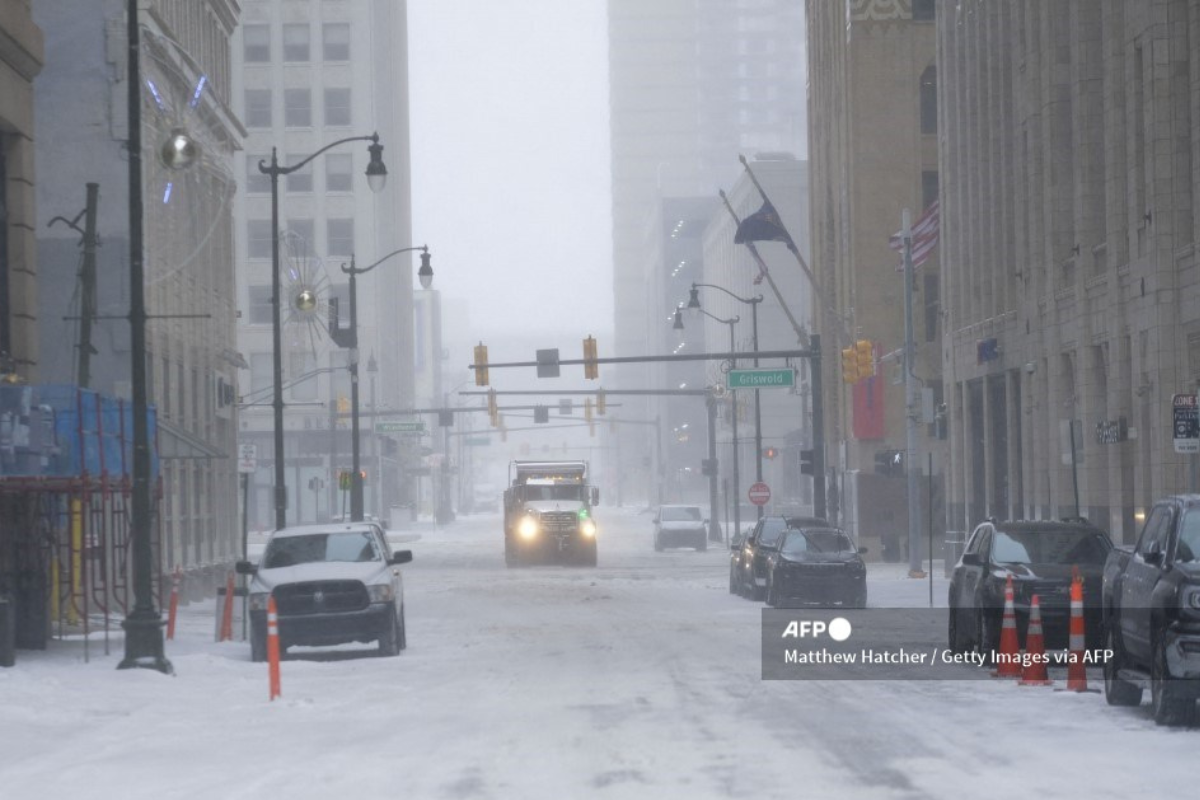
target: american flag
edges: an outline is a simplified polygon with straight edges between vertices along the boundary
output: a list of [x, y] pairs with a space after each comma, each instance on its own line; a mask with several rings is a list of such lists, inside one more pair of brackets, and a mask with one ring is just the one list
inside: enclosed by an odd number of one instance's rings
[[[912, 260], [914, 268], [920, 266], [928, 260], [933, 249], [939, 244], [939, 201], [936, 200], [925, 209], [912, 227]], [[903, 231], [898, 231], [889, 238], [889, 248], [903, 252]], [[899, 270], [903, 271], [903, 262], [900, 263]]]

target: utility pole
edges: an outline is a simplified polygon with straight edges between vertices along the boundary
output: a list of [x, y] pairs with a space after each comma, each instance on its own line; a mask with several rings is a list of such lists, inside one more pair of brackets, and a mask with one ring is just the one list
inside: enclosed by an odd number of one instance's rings
[[902, 213], [902, 228], [904, 263], [904, 312], [905, 332], [903, 361], [905, 393], [906, 445], [905, 467], [906, 471], [908, 516], [908, 534], [910, 577], [924, 577], [920, 549], [919, 468], [917, 459], [918, 435], [917, 425], [918, 403], [917, 381], [914, 372], [915, 353], [913, 307], [914, 271], [912, 260], [912, 233], [909, 209], [904, 209]]
[[94, 350], [92, 343], [92, 324], [96, 314], [96, 270], [95, 265], [97, 238], [96, 227], [99, 184], [90, 181], [86, 186], [85, 225], [83, 239], [84, 254], [80, 271], [81, 299], [77, 384], [84, 389], [90, 387], [90, 357]]

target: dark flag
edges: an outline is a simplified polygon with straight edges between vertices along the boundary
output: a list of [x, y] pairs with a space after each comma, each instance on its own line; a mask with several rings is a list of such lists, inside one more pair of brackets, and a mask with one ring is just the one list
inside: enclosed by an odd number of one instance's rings
[[762, 241], [778, 241], [786, 243], [790, 248], [794, 246], [777, 212], [769, 201], [764, 201], [763, 206], [756, 212], [742, 220], [736, 229], [734, 243], [738, 244]]

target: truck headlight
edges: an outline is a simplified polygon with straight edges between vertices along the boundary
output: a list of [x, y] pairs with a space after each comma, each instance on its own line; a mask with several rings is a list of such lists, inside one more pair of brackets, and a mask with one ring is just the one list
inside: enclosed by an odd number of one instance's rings
[[595, 537], [597, 530], [595, 523], [591, 518], [582, 520], [580, 526], [580, 531], [583, 536], [590, 538]]
[[250, 611], [266, 611], [268, 606], [268, 601], [270, 597], [270, 592], [252, 592], [249, 596]]
[[386, 584], [368, 585], [367, 589], [370, 601], [374, 603], [391, 602], [394, 598], [392, 587], [390, 583], [384, 583]]
[[526, 540], [531, 540], [537, 537], [539, 530], [539, 526], [537, 520], [532, 516], [527, 515], [522, 518], [518, 524], [517, 530], [520, 537]]

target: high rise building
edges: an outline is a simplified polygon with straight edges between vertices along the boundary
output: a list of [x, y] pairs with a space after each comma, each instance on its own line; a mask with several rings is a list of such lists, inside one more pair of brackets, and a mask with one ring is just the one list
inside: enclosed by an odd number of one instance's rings
[[[335, 3], [312, 0], [242, 0], [242, 22], [233, 46], [234, 102], [248, 133], [236, 167], [241, 190], [236, 201], [239, 327], [239, 347], [251, 367], [242, 382], [241, 440], [257, 444], [259, 459], [250, 499], [251, 525], [270, 526], [273, 506], [273, 398], [271, 180], [258, 169], [275, 154], [280, 165], [293, 166], [341, 139], [379, 134], [389, 178], [382, 192], [374, 195], [367, 186], [368, 141], [355, 141], [334, 146], [297, 171], [279, 179], [286, 474], [289, 522], [322, 520], [341, 513], [337, 474], [351, 466], [349, 350], [336, 347], [326, 333], [335, 299], [340, 325], [348, 324], [349, 282], [342, 265], [368, 266], [393, 251], [414, 245], [411, 229], [407, 73], [407, 6], [403, 0], [351, 0]], [[356, 280], [360, 373], [373, 359], [376, 413], [413, 407], [413, 275], [411, 254], [401, 254]], [[406, 458], [385, 459], [383, 475], [368, 467], [364, 508], [370, 513], [408, 499], [409, 487], [397, 465]], [[307, 311], [295, 307], [295, 295], [307, 288], [317, 291], [317, 306]], [[372, 418], [363, 414], [363, 454], [371, 447]]]

